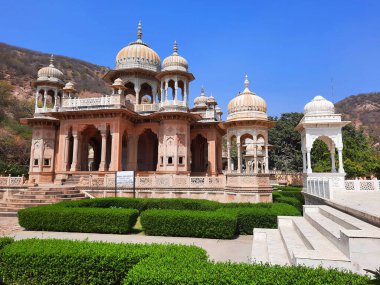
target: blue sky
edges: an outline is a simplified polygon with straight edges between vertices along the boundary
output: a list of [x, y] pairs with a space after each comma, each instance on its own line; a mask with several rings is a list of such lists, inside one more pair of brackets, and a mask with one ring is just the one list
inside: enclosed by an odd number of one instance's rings
[[203, 84], [208, 95], [212, 92], [225, 112], [227, 104], [243, 87], [244, 75], [248, 74], [251, 83], [250, 88], [267, 101], [269, 115], [276, 115], [292, 111], [302, 111], [304, 105], [316, 95], [320, 94], [335, 102], [347, 96], [365, 92], [380, 91], [380, 0], [320, 0], [198, 1], [81, 1], [52, 1], [0, 0], [0, 7], [3, 12], [0, 18], [0, 41], [7, 43], [40, 51], [68, 56], [114, 68], [114, 60], [118, 51], [136, 38], [137, 21], [141, 18], [143, 26], [143, 38], [163, 59], [172, 52], [173, 39], [179, 43], [179, 53], [189, 61], [190, 70], [197, 79], [190, 84], [191, 99], [196, 98]]

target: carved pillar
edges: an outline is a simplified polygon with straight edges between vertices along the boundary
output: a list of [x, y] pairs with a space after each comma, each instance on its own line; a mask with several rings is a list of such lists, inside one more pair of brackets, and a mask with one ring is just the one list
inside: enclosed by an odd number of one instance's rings
[[58, 104], [57, 106], [58, 100], [57, 96], [58, 98], [57, 90], [54, 90], [54, 105], [53, 110], [57, 111], [56, 110], [58, 109]]
[[43, 140], [41, 140], [40, 154], [39, 165], [38, 164], [39, 168], [39, 172], [43, 172], [43, 167], [44, 153], [45, 145]]
[[257, 148], [258, 148], [256, 144], [254, 147], [255, 151], [254, 149], [254, 173], [257, 174], [258, 172], [258, 165], [257, 152]]
[[65, 169], [67, 172], [70, 168], [69, 161], [69, 150], [70, 138], [68, 134], [65, 137], [65, 141], [64, 158]]
[[71, 166], [70, 171], [77, 171], [78, 169], [78, 136], [77, 134], [73, 134], [73, 155], [72, 162]]
[[268, 149], [268, 145], [266, 145], [265, 148], [265, 173], [269, 173], [269, 158]]
[[332, 169], [332, 173], [336, 173], [335, 157], [335, 149], [334, 147], [331, 151], [331, 159]]
[[178, 81], [176, 78], [175, 82], [174, 91], [174, 100], [177, 101], [178, 99]]
[[231, 171], [231, 152], [230, 148], [231, 148], [230, 138], [227, 138], [227, 172], [230, 173]]
[[168, 101], [168, 81], [165, 81], [165, 101]]
[[116, 171], [122, 170], [122, 140], [123, 134], [119, 129], [112, 131], [112, 141], [111, 156], [111, 160], [109, 168], [109, 170]]
[[311, 150], [309, 149], [307, 149], [307, 173], [312, 173], [311, 160]]
[[102, 131], [101, 134], [102, 139], [101, 150], [101, 159], [99, 167], [99, 171], [106, 171], [106, 159], [107, 141], [107, 133], [106, 131]]
[[241, 157], [241, 152], [240, 141], [240, 137], [238, 137], [237, 146], [238, 163], [237, 168], [237, 172], [240, 173], [241, 173], [241, 166], [242, 162]]
[[306, 155], [306, 151], [302, 150], [303, 162], [303, 173], [306, 173], [307, 172], [307, 168]]
[[136, 103], [137, 105], [141, 103], [139, 103], [140, 101], [140, 96], [139, 91], [140, 93], [140, 87], [136, 86], [134, 88], [136, 96]]
[[44, 111], [46, 111], [47, 95], [47, 90], [48, 89], [44, 88], [44, 98], [43, 96], [44, 100], [43, 107]]
[[184, 85], [184, 101], [187, 107], [188, 103], [188, 96], [187, 91], [188, 93], [187, 87], [187, 83], [185, 80]]
[[344, 173], [343, 161], [342, 152], [342, 148], [338, 148], [338, 156], [339, 164], [339, 168], [338, 172], [340, 173]]

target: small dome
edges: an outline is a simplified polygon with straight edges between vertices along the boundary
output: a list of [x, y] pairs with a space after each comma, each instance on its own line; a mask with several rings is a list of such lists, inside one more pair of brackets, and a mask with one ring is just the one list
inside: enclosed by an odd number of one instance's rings
[[68, 82], [68, 84], [67, 82], [63, 88], [63, 90], [75, 90], [75, 86], [74, 85], [72, 82]]
[[158, 72], [160, 69], [160, 59], [157, 53], [146, 44], [142, 42], [142, 30], [141, 23], [140, 21], [138, 27], [137, 40], [131, 43], [119, 51], [116, 57], [116, 69], [128, 69], [139, 68], [151, 71]]
[[319, 95], [315, 96], [313, 100], [305, 105], [304, 110], [305, 115], [319, 115], [330, 114], [334, 114], [335, 112], [334, 104], [323, 97]]
[[120, 78], [116, 78], [118, 79], [115, 79], [114, 84], [113, 82], [112, 86], [124, 86], [124, 83], [122, 79]]
[[201, 89], [201, 94], [197, 97], [194, 99], [194, 106], [197, 107], [205, 107], [208, 99], [206, 95], [205, 94], [203, 86]]
[[178, 49], [176, 41], [174, 43], [173, 54], [165, 58], [162, 64], [163, 71], [170, 70], [178, 70], [187, 72], [188, 70], [188, 63], [186, 59], [182, 57], [178, 54]]
[[211, 96], [207, 98], [207, 105], [216, 105], [217, 103], [214, 97], [211, 95]]
[[39, 70], [38, 73], [38, 77], [37, 81], [45, 81], [58, 82], [63, 83], [64, 77], [63, 73], [58, 69], [53, 66], [54, 58], [52, 54], [50, 60], [50, 64], [48, 67], [44, 67]]
[[249, 85], [248, 77], [246, 75], [245, 83], [245, 87], [244, 91], [240, 93], [233, 99], [229, 102], [228, 107], [228, 116], [227, 120], [234, 120], [243, 119], [241, 120], [250, 119], [267, 119], [267, 115], [266, 113], [267, 109], [267, 105], [264, 99], [256, 95], [256, 93], [250, 91], [248, 87]]

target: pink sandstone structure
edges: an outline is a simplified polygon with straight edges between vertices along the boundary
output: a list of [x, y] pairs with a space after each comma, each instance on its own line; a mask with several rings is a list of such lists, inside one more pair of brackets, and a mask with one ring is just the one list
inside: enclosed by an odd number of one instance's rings
[[[104, 79], [110, 86], [110, 94], [92, 98], [79, 98], [72, 82], [65, 83], [63, 73], [54, 66], [54, 60], [52, 55], [50, 65], [39, 70], [37, 80], [33, 83], [36, 89], [34, 117], [20, 120], [33, 128], [29, 177], [29, 183], [38, 186], [51, 184], [88, 187], [88, 191], [115, 186], [115, 172], [127, 170], [136, 172], [136, 185], [140, 197], [180, 197], [203, 198], [221, 201], [255, 202], [272, 200], [269, 181], [268, 130], [275, 124], [268, 120], [266, 102], [249, 89], [248, 77], [245, 81], [245, 89], [229, 102], [227, 122], [222, 122], [222, 112], [213, 96], [206, 96], [203, 87], [200, 95], [194, 99], [194, 108], [189, 108], [189, 84], [195, 77], [189, 72], [187, 60], [179, 55], [176, 41], [172, 54], [161, 61], [157, 53], [142, 41], [142, 28], [139, 22], [137, 39], [119, 51], [116, 57], [116, 67], [105, 74]], [[226, 136], [227, 165], [223, 166], [222, 159], [223, 138]], [[237, 155], [235, 161], [231, 154], [231, 149], [236, 149]], [[125, 191], [123, 195], [129, 196], [131, 191]]]

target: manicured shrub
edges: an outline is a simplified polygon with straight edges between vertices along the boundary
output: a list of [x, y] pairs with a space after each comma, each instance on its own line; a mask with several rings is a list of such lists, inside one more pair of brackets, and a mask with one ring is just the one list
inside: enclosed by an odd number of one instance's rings
[[368, 284], [368, 277], [346, 272], [339, 271], [334, 269], [310, 268], [302, 266], [287, 267], [273, 266], [266, 264], [246, 264], [201, 262], [195, 263], [190, 259], [174, 260], [170, 255], [159, 260], [148, 258], [135, 266], [128, 274], [125, 280], [125, 285], [133, 285], [137, 284], [141, 285], [156, 284], [174, 285], [178, 284], [197, 285], [230, 285], [228, 284], [261, 285], [307, 285], [305, 284], [322, 285], [328, 284], [335, 285], [361, 285]]
[[10, 237], [0, 237], [0, 249], [1, 251], [3, 247], [4, 248], [5, 246], [14, 242], [14, 239]]
[[205, 238], [213, 238], [230, 239], [235, 235], [237, 225], [236, 216], [232, 213], [213, 211], [200, 211], [178, 210], [147, 210], [141, 214], [141, 224], [146, 235], [167, 236], [196, 237]]
[[299, 201], [302, 203], [300, 204], [304, 204], [304, 197], [302, 193], [298, 191], [280, 191], [279, 193], [284, 197], [288, 197], [295, 198]]
[[302, 191], [302, 187], [294, 186], [284, 186], [277, 185], [273, 186], [274, 190], [289, 191], [297, 192], [301, 192]]
[[222, 208], [270, 208], [272, 207], [272, 203], [250, 203], [246, 202], [248, 203], [220, 203], [219, 205], [219, 209]]
[[276, 197], [275, 200], [276, 203], [283, 203], [291, 205], [298, 209], [301, 213], [303, 209], [303, 205], [298, 199], [290, 197], [282, 196], [278, 196], [280, 197]]
[[89, 199], [63, 202], [56, 204], [57, 206], [68, 207], [82, 207], [105, 208], [131, 208], [139, 210], [141, 212], [150, 209], [164, 209], [209, 211], [216, 210], [221, 205], [218, 202], [201, 199], [186, 199], [178, 198], [180, 199], [158, 198], [98, 198], [94, 199]]
[[299, 210], [292, 206], [287, 204], [279, 203], [272, 203], [270, 208], [255, 207], [247, 208], [241, 208], [219, 209], [218, 212], [222, 212], [229, 213], [236, 215], [237, 219], [237, 233], [242, 234], [253, 234], [253, 228], [277, 228], [277, 216], [298, 216], [301, 214]]
[[19, 224], [28, 230], [64, 231], [71, 232], [83, 232], [106, 233], [130, 233], [136, 222], [138, 217], [138, 210], [134, 209], [115, 209], [111, 208], [107, 209], [95, 208], [70, 208], [60, 207], [54, 205], [34, 207], [21, 210], [18, 212]]
[[174, 245], [120, 244], [59, 240], [46, 240], [30, 239], [16, 242], [5, 248], [2, 253], [2, 259], [0, 265], [4, 268], [3, 273], [5, 284], [28, 284], [32, 285], [53, 284], [122, 284], [122, 280], [126, 277], [127, 273], [137, 264], [144, 259], [150, 257], [156, 261], [165, 256], [174, 256], [175, 259], [179, 260], [192, 257], [198, 262], [207, 260], [207, 256], [205, 251], [194, 246]]

